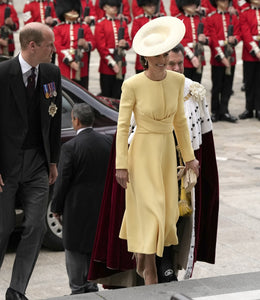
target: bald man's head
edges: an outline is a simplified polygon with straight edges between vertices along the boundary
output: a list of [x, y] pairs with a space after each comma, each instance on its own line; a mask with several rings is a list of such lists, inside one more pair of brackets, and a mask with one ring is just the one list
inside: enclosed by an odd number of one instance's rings
[[31, 41], [34, 41], [38, 46], [44, 39], [44, 35], [47, 31], [48, 32], [52, 30], [46, 25], [41, 23], [36, 22], [32, 22], [27, 24], [21, 29], [19, 38], [22, 51], [23, 50], [25, 50]]

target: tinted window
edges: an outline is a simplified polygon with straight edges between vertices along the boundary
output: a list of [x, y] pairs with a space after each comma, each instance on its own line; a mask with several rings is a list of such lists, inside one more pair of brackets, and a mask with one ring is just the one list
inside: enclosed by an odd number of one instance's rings
[[71, 113], [73, 104], [69, 98], [66, 98], [65, 94], [63, 92], [62, 99], [62, 129], [71, 128], [72, 128], [71, 117]]

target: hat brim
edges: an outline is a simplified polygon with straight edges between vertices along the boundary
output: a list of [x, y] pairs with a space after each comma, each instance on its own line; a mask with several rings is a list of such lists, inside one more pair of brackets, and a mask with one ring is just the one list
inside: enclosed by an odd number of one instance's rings
[[136, 53], [142, 56], [154, 56], [162, 54], [169, 51], [177, 45], [182, 40], [185, 33], [185, 26], [182, 21], [175, 17], [167, 16], [163, 16], [165, 17], [160, 17], [149, 22], [142, 26], [136, 34], [133, 41], [133, 48]]

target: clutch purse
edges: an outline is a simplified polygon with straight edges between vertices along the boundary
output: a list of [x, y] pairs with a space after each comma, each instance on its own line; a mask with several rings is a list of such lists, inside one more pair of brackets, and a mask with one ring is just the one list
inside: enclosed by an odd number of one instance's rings
[[177, 176], [178, 180], [181, 180], [181, 184], [180, 199], [178, 203], [179, 209], [179, 215], [182, 216], [187, 216], [191, 215], [192, 211], [193, 211], [191, 201], [191, 195], [190, 193], [193, 187], [196, 185], [197, 181], [197, 177], [193, 170], [192, 169], [188, 169], [184, 175], [185, 170], [185, 166], [180, 166], [176, 168], [178, 169]]
[[197, 177], [195, 173], [192, 169], [188, 169], [185, 174], [183, 180], [183, 184], [186, 192], [191, 192], [192, 188], [196, 185], [197, 181]]

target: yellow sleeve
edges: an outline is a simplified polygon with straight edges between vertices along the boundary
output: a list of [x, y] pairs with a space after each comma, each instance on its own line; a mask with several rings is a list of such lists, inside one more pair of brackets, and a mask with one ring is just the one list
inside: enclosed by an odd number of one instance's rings
[[116, 169], [128, 169], [128, 136], [131, 116], [135, 102], [135, 95], [134, 90], [129, 81], [125, 81], [122, 86], [122, 92], [120, 102], [118, 121], [117, 129], [116, 146]]
[[184, 105], [183, 94], [184, 88], [185, 78], [183, 77], [180, 84], [180, 90], [178, 100], [178, 107], [175, 115], [174, 122], [174, 128], [176, 135], [178, 143], [183, 159], [185, 162], [193, 160], [195, 158], [193, 149], [191, 143], [190, 139], [190, 135], [184, 109]]

